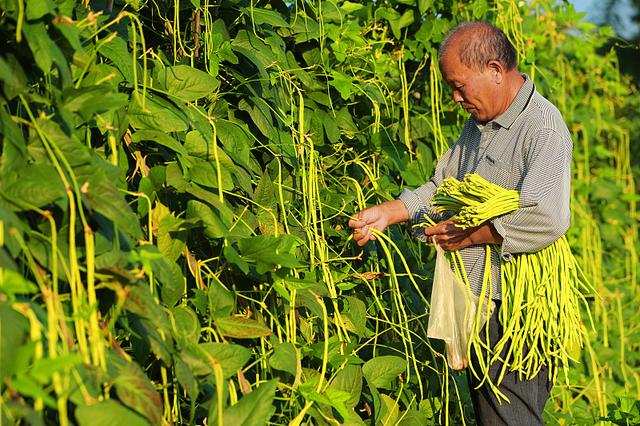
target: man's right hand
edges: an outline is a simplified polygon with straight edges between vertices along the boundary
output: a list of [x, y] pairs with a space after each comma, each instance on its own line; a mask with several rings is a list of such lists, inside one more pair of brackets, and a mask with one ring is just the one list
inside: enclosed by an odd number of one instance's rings
[[348, 226], [353, 229], [353, 237], [358, 246], [362, 246], [371, 240], [375, 240], [375, 236], [372, 232], [372, 229], [382, 232], [387, 226], [409, 220], [409, 214], [403, 202], [399, 200], [392, 200], [363, 210], [357, 213], [353, 219], [349, 220]]

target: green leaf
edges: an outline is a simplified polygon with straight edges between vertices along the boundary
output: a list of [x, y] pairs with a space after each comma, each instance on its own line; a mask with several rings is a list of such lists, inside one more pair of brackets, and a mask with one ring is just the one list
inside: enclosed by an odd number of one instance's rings
[[115, 400], [111, 399], [100, 402], [96, 404], [78, 407], [75, 411], [75, 416], [78, 422], [79, 426], [111, 426], [116, 425], [139, 426], [146, 426], [151, 425], [146, 419], [135, 412], [125, 407]]
[[385, 394], [379, 394], [382, 402], [382, 408], [376, 416], [376, 420], [385, 425], [396, 425], [399, 417], [399, 408], [398, 404], [395, 399]]
[[429, 419], [423, 412], [416, 410], [409, 410], [405, 413], [404, 413], [402, 418], [398, 424], [398, 426], [421, 426], [429, 423]]
[[1, 87], [9, 100], [10, 100], [16, 97], [17, 95], [26, 91], [27, 85], [27, 78], [20, 64], [13, 54], [9, 54], [5, 57], [0, 57], [0, 80], [5, 84]]
[[[105, 44], [99, 44], [98, 51], [104, 56], [110, 60], [113, 65], [119, 70], [122, 75], [128, 82], [133, 83], [134, 79], [133, 76], [132, 53], [130, 53], [127, 45], [127, 41], [123, 38], [118, 36]], [[136, 66], [141, 72], [140, 68], [136, 61]]]
[[240, 399], [237, 404], [226, 408], [224, 412], [223, 424], [227, 425], [242, 426], [259, 426], [267, 424], [274, 412], [276, 408], [273, 404], [278, 380], [272, 380], [261, 384], [259, 387]]
[[258, 220], [261, 233], [265, 235], [275, 235], [279, 225], [277, 219], [277, 203], [275, 195], [275, 188], [267, 170], [265, 170], [255, 190], [253, 200], [255, 201], [257, 210], [256, 215]]
[[137, 92], [133, 92], [129, 106], [128, 115], [132, 126], [137, 129], [143, 129], [160, 130], [166, 132], [175, 132], [184, 131], [188, 129], [186, 118], [183, 112], [170, 102], [156, 95], [147, 94], [143, 104], [142, 96]]
[[82, 359], [79, 353], [72, 353], [74, 354], [61, 355], [55, 358], [44, 358], [35, 360], [29, 370], [29, 375], [36, 379], [40, 384], [45, 385], [51, 383], [51, 380], [54, 373], [63, 371], [76, 366], [82, 363]]
[[197, 314], [189, 307], [185, 305], [180, 305], [170, 309], [173, 316], [174, 332], [176, 336], [183, 337], [188, 339], [195, 343], [197, 343], [200, 336], [200, 325]]
[[298, 358], [297, 352], [295, 347], [291, 342], [274, 343], [274, 351], [269, 360], [269, 364], [272, 368], [290, 373], [291, 375], [295, 376], [297, 372]]
[[331, 71], [332, 80], [328, 81], [330, 85], [337, 89], [343, 99], [346, 100], [350, 97], [354, 90], [353, 78], [341, 72], [336, 70]]
[[233, 293], [217, 280], [212, 280], [209, 285], [207, 292], [209, 312], [212, 318], [216, 319], [222, 317], [228, 317], [232, 312], [235, 306], [235, 299]]
[[272, 64], [277, 62], [278, 58], [274, 51], [254, 34], [246, 30], [240, 30], [231, 44], [233, 50], [241, 54], [251, 61], [264, 79], [269, 79], [266, 70], [270, 68]]
[[272, 140], [277, 138], [275, 129], [273, 126], [273, 122], [271, 112], [263, 99], [252, 98], [253, 105], [250, 105], [244, 98], [239, 102], [238, 107], [240, 110], [245, 111], [249, 114], [253, 123], [258, 129], [267, 139]]
[[349, 408], [354, 408], [359, 403], [363, 384], [363, 378], [362, 367], [355, 365], [346, 365], [343, 369], [339, 371], [331, 382], [328, 388], [334, 390], [340, 390], [348, 393], [349, 398], [344, 401], [345, 406]]
[[162, 423], [162, 401], [154, 386], [139, 366], [135, 363], [128, 363], [118, 371], [118, 375], [114, 383], [118, 397], [122, 403], [133, 409], [147, 418], [153, 426]]
[[407, 364], [406, 360], [397, 356], [388, 355], [375, 357], [365, 363], [362, 368], [362, 372], [369, 382], [377, 388], [389, 388], [395, 379], [406, 370]]
[[38, 1], [31, 1], [26, 4], [26, 16], [28, 20], [35, 20], [39, 19], [48, 13], [54, 13], [56, 5], [53, 0], [40, 0]]
[[22, 360], [18, 350], [26, 341], [30, 327], [27, 319], [22, 315], [14, 310], [8, 302], [0, 302], [0, 358], [2, 362], [0, 362], [0, 379], [14, 375], [17, 371]]
[[139, 143], [147, 141], [163, 146], [175, 152], [184, 156], [188, 156], [188, 153], [184, 146], [169, 135], [167, 133], [155, 130], [144, 129], [133, 133], [131, 140], [136, 143]]
[[169, 261], [174, 262], [180, 257], [186, 244], [188, 233], [188, 228], [184, 226], [185, 221], [174, 216], [173, 213], [168, 213], [160, 219], [158, 224], [157, 241], [157, 246], [160, 251]]
[[424, 15], [428, 8], [429, 8], [433, 5], [434, 1], [435, 0], [418, 0], [418, 8], [420, 15]]
[[125, 183], [120, 181], [119, 169], [103, 161], [92, 161], [91, 163], [74, 169], [78, 184], [81, 188], [82, 200], [86, 208], [94, 210], [117, 225], [120, 230], [135, 238], [141, 238], [142, 233], [137, 216], [125, 200], [122, 192], [118, 190], [118, 186], [126, 187]]
[[76, 88], [72, 87], [65, 89], [62, 93], [63, 103], [63, 107], [72, 112], [75, 112], [87, 122], [91, 120], [96, 115], [118, 110], [128, 104], [128, 95], [115, 92], [113, 87], [108, 84], [101, 84], [85, 87]]
[[0, 268], [0, 290], [11, 297], [20, 294], [32, 294], [38, 291], [38, 287], [33, 283], [25, 278], [20, 274], [10, 269]]
[[258, 273], [264, 273], [273, 269], [277, 269], [281, 267], [294, 268], [304, 266], [292, 252], [295, 247], [300, 244], [299, 240], [295, 237], [291, 235], [271, 236], [261, 236], [240, 239], [238, 243], [238, 248], [241, 256], [244, 260], [256, 263], [256, 269]]
[[266, 24], [270, 25], [274, 27], [289, 27], [289, 23], [285, 21], [281, 14], [276, 11], [257, 7], [244, 7], [240, 9], [244, 14], [252, 20], [254, 24], [259, 25]]
[[167, 306], [173, 306], [186, 294], [186, 282], [179, 265], [163, 256], [151, 261], [152, 270], [154, 271], [154, 277], [161, 283], [161, 295], [163, 303]]
[[130, 286], [127, 296], [124, 307], [127, 310], [142, 317], [147, 319], [157, 327], [164, 331], [168, 331], [168, 320], [164, 311], [161, 306], [154, 299], [149, 290], [148, 286], [142, 285]]
[[187, 218], [192, 219], [197, 219], [201, 221], [204, 227], [204, 234], [210, 238], [222, 238], [229, 235], [229, 229], [231, 225], [231, 220], [221, 210], [215, 209], [204, 203], [194, 200], [190, 200], [187, 205]]
[[47, 407], [55, 409], [56, 407], [56, 403], [55, 399], [51, 397], [41, 385], [28, 375], [23, 373], [18, 375], [10, 381], [10, 385], [14, 390], [23, 395], [29, 397], [36, 399], [42, 399], [44, 403]]
[[4, 107], [0, 107], [0, 131], [2, 146], [2, 160], [0, 163], [0, 184], [9, 177], [11, 173], [19, 172], [26, 164], [26, 160], [27, 154], [26, 145], [22, 131], [14, 121]]
[[203, 97], [207, 96], [216, 91], [220, 84], [218, 79], [207, 73], [187, 65], [176, 65], [169, 67], [165, 67], [159, 70], [156, 77], [159, 85], [161, 89], [165, 90], [168, 94], [186, 102], [194, 101]]
[[251, 350], [240, 345], [234, 344], [209, 342], [197, 345], [186, 345], [180, 353], [181, 358], [192, 368], [194, 374], [200, 376], [214, 374], [214, 363], [220, 364], [225, 379], [235, 374], [244, 366], [251, 356]]
[[[205, 160], [194, 157], [189, 157], [188, 160], [191, 164], [185, 176], [189, 181], [211, 188], [217, 188], [219, 187], [215, 161]], [[221, 164], [220, 167], [220, 172], [223, 190], [231, 191], [234, 187], [231, 173]]]
[[174, 368], [176, 376], [178, 381], [187, 392], [193, 404], [195, 402], [199, 393], [199, 385], [197, 380], [190, 366], [185, 362], [178, 356], [174, 356]]
[[32, 52], [34, 60], [38, 66], [45, 74], [49, 74], [54, 63], [57, 65], [63, 82], [63, 87], [69, 87], [71, 84], [71, 76], [68, 64], [64, 55], [56, 43], [52, 41], [47, 32], [45, 24], [41, 22], [38, 22], [33, 24], [25, 23], [23, 33]]
[[340, 7], [344, 11], [348, 14], [351, 13], [355, 12], [363, 8], [364, 6], [363, 4], [351, 2], [347, 0], [342, 3]]
[[225, 151], [237, 164], [250, 171], [249, 161], [250, 159], [250, 149], [253, 144], [249, 136], [242, 127], [231, 121], [220, 119], [216, 121], [217, 134], [217, 138], [221, 141]]
[[243, 274], [249, 274], [250, 270], [248, 263], [243, 260], [235, 249], [231, 245], [227, 245], [223, 250], [223, 254], [225, 258], [229, 263], [238, 267]]
[[[30, 205], [37, 207], [42, 207], [55, 202], [66, 197], [66, 191], [54, 167], [51, 165], [43, 163], [31, 164], [13, 172], [4, 178], [0, 184], [0, 193], [8, 200], [15, 204], [19, 210], [30, 209]], [[21, 202], [23, 199], [27, 204]]]
[[366, 316], [367, 312], [365, 303], [361, 300], [352, 296], [347, 296], [344, 298], [348, 301], [348, 306], [343, 314], [345, 320], [345, 325], [349, 331], [355, 332], [358, 336], [363, 337], [366, 332]]
[[223, 318], [218, 318], [215, 320], [215, 324], [220, 333], [227, 337], [245, 339], [266, 337], [271, 334], [271, 330], [265, 325], [255, 320], [249, 318], [234, 316]]

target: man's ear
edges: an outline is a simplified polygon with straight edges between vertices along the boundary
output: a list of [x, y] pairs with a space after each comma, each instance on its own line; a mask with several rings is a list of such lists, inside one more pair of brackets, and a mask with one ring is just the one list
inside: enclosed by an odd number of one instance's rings
[[487, 63], [487, 69], [490, 73], [496, 84], [500, 84], [504, 81], [505, 69], [500, 62], [495, 60], [492, 60]]

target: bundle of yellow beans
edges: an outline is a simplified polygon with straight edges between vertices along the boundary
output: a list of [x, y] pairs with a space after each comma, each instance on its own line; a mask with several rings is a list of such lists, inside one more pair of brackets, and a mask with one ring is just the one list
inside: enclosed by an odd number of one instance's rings
[[[496, 388], [507, 371], [516, 371], [524, 378], [529, 379], [538, 373], [543, 366], [547, 366], [551, 380], [555, 380], [560, 368], [564, 368], [566, 380], [571, 350], [582, 346], [586, 337], [580, 314], [580, 303], [584, 305], [588, 313], [588, 305], [584, 295], [596, 293], [587, 281], [569, 247], [567, 240], [564, 236], [539, 252], [516, 254], [510, 262], [501, 261], [501, 279], [502, 301], [499, 316], [505, 334], [484, 359], [479, 360], [479, 365], [470, 367], [475, 375], [477, 367], [489, 383], [499, 399], [508, 399]], [[436, 190], [432, 203], [436, 212], [453, 212], [460, 227], [465, 228], [477, 226], [490, 219], [518, 209], [519, 195], [517, 191], [505, 189], [488, 181], [476, 174], [467, 174], [463, 181], [448, 177]], [[485, 272], [480, 300], [487, 300], [490, 286], [491, 246], [487, 245]], [[488, 367], [499, 358], [504, 364], [499, 376], [493, 384], [488, 376]], [[474, 327], [469, 340], [469, 351], [473, 348], [478, 350], [487, 346], [481, 341], [478, 327]]]

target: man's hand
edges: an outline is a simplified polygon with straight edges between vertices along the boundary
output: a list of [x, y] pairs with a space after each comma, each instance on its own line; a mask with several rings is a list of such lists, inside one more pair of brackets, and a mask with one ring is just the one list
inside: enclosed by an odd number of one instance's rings
[[435, 242], [446, 251], [453, 251], [462, 249], [472, 245], [483, 244], [501, 244], [503, 239], [490, 222], [486, 222], [479, 226], [465, 229], [458, 227], [454, 219], [450, 219], [439, 223], [435, 226], [425, 228], [424, 233], [429, 237], [429, 241]]
[[371, 230], [372, 229], [382, 232], [387, 226], [405, 221], [409, 219], [409, 214], [403, 202], [399, 200], [392, 200], [363, 210], [357, 213], [353, 219], [349, 220], [348, 226], [353, 229], [353, 238], [360, 247], [375, 238]]

